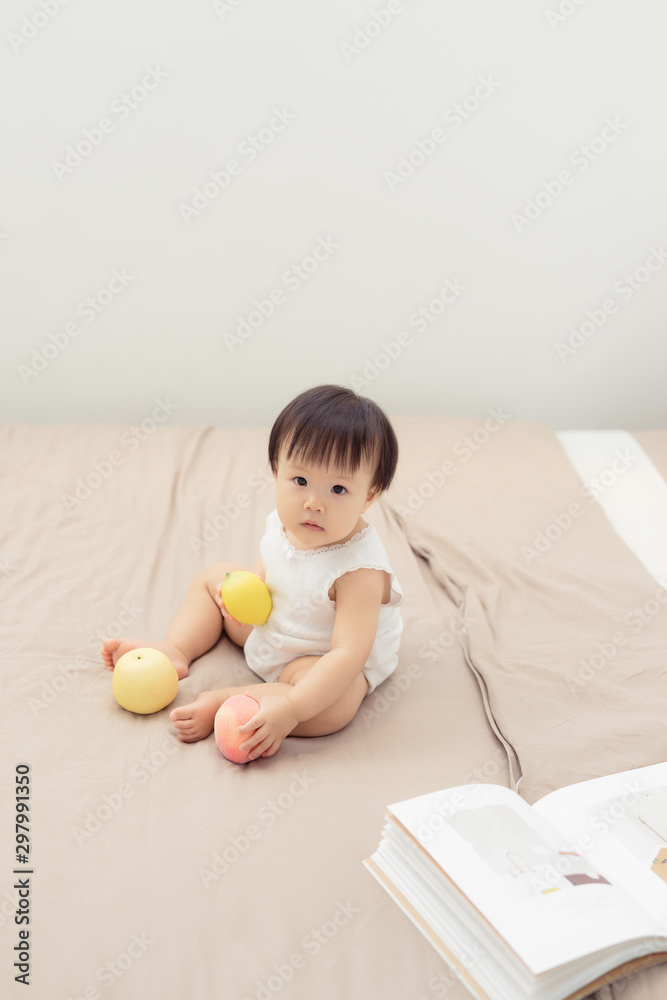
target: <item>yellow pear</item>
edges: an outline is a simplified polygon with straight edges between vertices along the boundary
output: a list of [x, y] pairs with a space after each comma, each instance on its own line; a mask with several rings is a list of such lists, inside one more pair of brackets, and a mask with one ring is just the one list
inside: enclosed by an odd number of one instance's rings
[[161, 710], [173, 701], [178, 691], [178, 674], [171, 660], [162, 652], [154, 648], [142, 647], [127, 652], [117, 660], [113, 671], [112, 688], [114, 696], [121, 707], [136, 714], [150, 714]]

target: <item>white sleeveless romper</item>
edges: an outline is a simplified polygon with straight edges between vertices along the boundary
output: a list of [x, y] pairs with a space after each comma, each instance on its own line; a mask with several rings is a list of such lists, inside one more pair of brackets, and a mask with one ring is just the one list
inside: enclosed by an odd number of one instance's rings
[[287, 664], [301, 655], [323, 655], [330, 651], [336, 607], [327, 595], [335, 579], [347, 572], [361, 568], [382, 569], [391, 575], [390, 601], [380, 607], [376, 638], [363, 672], [369, 683], [368, 695], [395, 670], [398, 662], [398, 651], [403, 624], [399, 608], [404, 598], [402, 589], [392, 570], [383, 544], [374, 526], [369, 523], [345, 543], [308, 550], [297, 549], [288, 540], [276, 509], [266, 517], [266, 531], [260, 543], [260, 552], [265, 571], [265, 582], [272, 595], [272, 611], [265, 625], [254, 627], [244, 646], [245, 657], [250, 668], [267, 682], [276, 681]]

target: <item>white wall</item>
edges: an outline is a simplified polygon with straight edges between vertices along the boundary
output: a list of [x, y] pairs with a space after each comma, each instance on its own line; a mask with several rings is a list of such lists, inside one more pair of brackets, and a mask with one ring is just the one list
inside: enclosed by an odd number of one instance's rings
[[[0, 416], [4, 421], [139, 423], [162, 398], [173, 401], [172, 424], [269, 425], [286, 402], [304, 388], [324, 381], [351, 384], [393, 413], [441, 413], [475, 417], [498, 405], [515, 418], [545, 420], [556, 428], [665, 426], [667, 247], [667, 76], [663, 51], [667, 17], [662, 0], [401, 0], [234, 0], [191, 3], [173, 0], [10, 0], [0, 13], [4, 37], [0, 231], [3, 379]], [[225, 340], [258, 299], [280, 299], [271, 316], [235, 348]], [[284, 276], [320, 242], [336, 245], [299, 286]], [[439, 296], [446, 285], [464, 290], [422, 329], [413, 314]], [[105, 118], [107, 130], [71, 170], [56, 165]], [[601, 320], [564, 359], [557, 352], [591, 310]], [[243, 141], [271, 125], [268, 143], [251, 162]], [[183, 208], [208, 181], [210, 200], [186, 221]], [[209, 177], [232, 159], [239, 168], [223, 191]], [[400, 156], [419, 161], [418, 139], [430, 154], [397, 181]], [[528, 200], [540, 196], [532, 221], [522, 221]], [[105, 292], [115, 270], [129, 282]], [[97, 316], [80, 304], [99, 295]], [[136, 86], [137, 106], [120, 108]]]

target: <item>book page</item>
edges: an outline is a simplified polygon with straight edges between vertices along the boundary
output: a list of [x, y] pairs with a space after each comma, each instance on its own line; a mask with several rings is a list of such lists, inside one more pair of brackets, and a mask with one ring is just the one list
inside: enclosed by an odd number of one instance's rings
[[656, 929], [654, 920], [621, 889], [617, 887], [578, 852], [571, 850], [570, 843], [512, 790], [495, 785], [476, 785], [444, 790], [391, 805], [389, 811], [452, 880], [536, 975], [594, 952], [623, 942], [650, 937]]
[[593, 864], [638, 901], [651, 915], [662, 933], [667, 933], [667, 762], [657, 764], [575, 784], [551, 793], [535, 803], [532, 808], [542, 816]]

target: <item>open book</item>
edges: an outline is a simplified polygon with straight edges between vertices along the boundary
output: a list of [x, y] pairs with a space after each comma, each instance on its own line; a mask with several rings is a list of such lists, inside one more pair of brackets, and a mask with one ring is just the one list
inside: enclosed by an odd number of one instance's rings
[[390, 805], [378, 850], [363, 863], [479, 1000], [518, 1000], [523, 997], [544, 1000], [576, 1000], [612, 981], [667, 959], [667, 762], [571, 785], [551, 793], [530, 806], [515, 792], [497, 785], [466, 785], [420, 796]]

